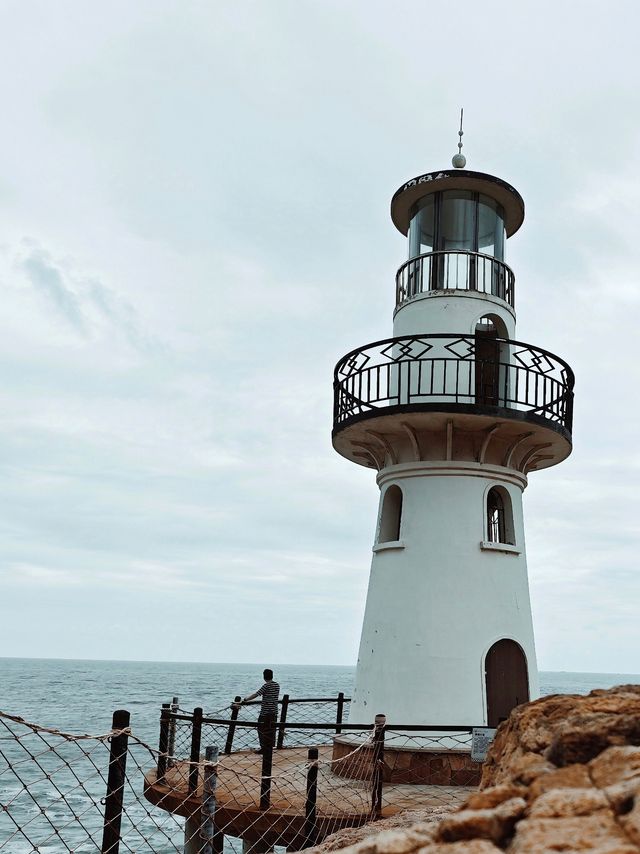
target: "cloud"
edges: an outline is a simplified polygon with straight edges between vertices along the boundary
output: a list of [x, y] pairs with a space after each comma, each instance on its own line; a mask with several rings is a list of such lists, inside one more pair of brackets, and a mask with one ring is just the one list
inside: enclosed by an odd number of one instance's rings
[[[0, 475], [2, 479], [0, 641], [4, 653], [256, 660], [257, 647], [282, 660], [353, 662], [364, 601], [378, 496], [373, 473], [345, 462], [330, 447], [332, 366], [348, 349], [391, 335], [395, 273], [407, 251], [388, 218], [389, 196], [409, 177], [447, 164], [455, 150], [459, 104], [465, 107], [465, 151], [470, 167], [512, 180], [527, 201], [527, 222], [507, 247], [517, 279], [518, 337], [567, 358], [577, 376], [574, 455], [557, 469], [532, 475], [525, 497], [527, 543], [541, 664], [588, 670], [596, 646], [599, 669], [613, 669], [640, 641], [628, 613], [638, 594], [633, 571], [638, 550], [637, 329], [638, 138], [637, 3], [619, 2], [616, 12], [593, 3], [579, 21], [570, 6], [529, 0], [505, 13], [502, 3], [461, 5], [462, 29], [445, 9], [410, 1], [402, 15], [386, 4], [251, 4], [250, 28], [244, 4], [111, 3], [87, 12], [82, 4], [68, 4], [63, 20], [54, 4], [37, 7], [26, 0], [7, 11], [0, 79], [6, 132], [0, 139], [0, 289]], [[429, 81], [425, 83], [424, 28], [437, 35], [429, 44]], [[500, 51], [483, 53], [483, 72], [478, 74], [478, 50], [498, 39]], [[19, 617], [27, 589], [31, 626]]]
[[55, 258], [52, 253], [31, 238], [24, 238], [19, 249], [14, 252], [14, 269], [24, 274], [25, 280], [42, 300], [45, 307], [67, 323], [74, 331], [87, 340], [117, 336], [134, 350], [142, 353], [161, 347], [160, 342], [142, 331], [140, 319], [135, 309], [113, 289], [108, 287], [96, 277], [78, 272], [77, 265], [68, 259]]
[[70, 288], [61, 271], [52, 261], [48, 253], [40, 248], [32, 246], [18, 263], [19, 268], [25, 272], [29, 281], [33, 286], [48, 302], [78, 332], [86, 334], [87, 326], [78, 295]]

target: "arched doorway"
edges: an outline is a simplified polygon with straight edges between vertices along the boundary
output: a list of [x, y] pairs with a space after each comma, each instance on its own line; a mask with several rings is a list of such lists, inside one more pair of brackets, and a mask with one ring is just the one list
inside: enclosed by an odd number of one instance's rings
[[488, 727], [497, 727], [500, 722], [508, 717], [514, 707], [529, 700], [529, 689], [526, 657], [520, 646], [511, 639], [503, 639], [496, 642], [489, 650], [485, 659], [485, 672], [487, 703]]
[[498, 405], [499, 399], [500, 353], [498, 339], [498, 330], [497, 325], [490, 316], [485, 316], [478, 321], [475, 328], [475, 399], [477, 404], [484, 405]]

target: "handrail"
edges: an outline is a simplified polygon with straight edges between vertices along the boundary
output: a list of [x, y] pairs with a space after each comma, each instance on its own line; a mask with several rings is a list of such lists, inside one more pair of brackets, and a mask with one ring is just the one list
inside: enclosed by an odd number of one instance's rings
[[[330, 697], [328, 698], [325, 697], [321, 698], [290, 698], [287, 704], [320, 703], [320, 702], [327, 703], [339, 703], [339, 697]], [[260, 705], [262, 701], [260, 700], [252, 700], [242, 703], [243, 706]], [[344, 702], [351, 702], [350, 698], [344, 697]], [[278, 699], [278, 705], [282, 705], [283, 699]]]
[[[435, 732], [471, 732], [475, 725], [447, 725], [425, 724], [418, 725], [414, 724], [385, 724], [386, 731], [419, 732], [426, 731]], [[284, 725], [286, 729], [325, 730], [335, 731], [335, 722], [322, 723], [286, 721]], [[211, 718], [202, 716], [202, 724], [227, 725], [232, 724], [237, 727], [258, 728], [259, 723], [255, 721], [232, 720], [228, 718]], [[370, 722], [365, 724], [351, 723], [342, 723], [341, 727], [346, 730], [365, 731], [373, 729], [375, 725]], [[170, 712], [167, 717], [174, 720], [193, 721], [193, 714], [182, 714]]]
[[435, 252], [425, 253], [411, 258], [398, 269], [396, 276], [396, 308], [418, 295], [432, 291], [447, 290], [457, 290], [476, 291], [494, 296], [506, 302], [513, 308], [515, 304], [515, 275], [507, 264], [491, 255], [465, 250], [440, 250]]
[[384, 339], [350, 351], [337, 364], [334, 373], [334, 432], [355, 420], [408, 409], [430, 411], [450, 411], [451, 407], [463, 407], [468, 412], [490, 409], [519, 411], [521, 417], [548, 422], [557, 429], [571, 431], [574, 376], [570, 366], [562, 359], [550, 352], [519, 341], [481, 335], [437, 333]]

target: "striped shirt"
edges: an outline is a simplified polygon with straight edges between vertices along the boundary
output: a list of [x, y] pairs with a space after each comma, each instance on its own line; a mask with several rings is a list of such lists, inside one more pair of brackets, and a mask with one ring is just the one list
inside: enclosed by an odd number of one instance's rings
[[266, 682], [258, 689], [257, 694], [262, 697], [260, 714], [277, 715], [278, 707], [278, 703], [280, 687], [278, 683], [272, 680]]

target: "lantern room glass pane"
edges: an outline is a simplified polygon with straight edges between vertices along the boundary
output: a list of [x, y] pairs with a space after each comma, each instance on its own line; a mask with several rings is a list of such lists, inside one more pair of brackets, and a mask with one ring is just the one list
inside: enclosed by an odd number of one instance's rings
[[475, 209], [474, 194], [469, 191], [447, 191], [442, 194], [439, 228], [438, 250], [456, 250], [475, 251]]
[[409, 259], [427, 253], [434, 251], [435, 227], [435, 209], [436, 205], [435, 195], [430, 195], [420, 200], [418, 209], [411, 220], [409, 231]]
[[490, 255], [500, 260], [504, 260], [504, 248], [505, 238], [504, 215], [503, 208], [492, 199], [484, 195], [480, 195], [478, 206], [478, 251], [483, 254]]

